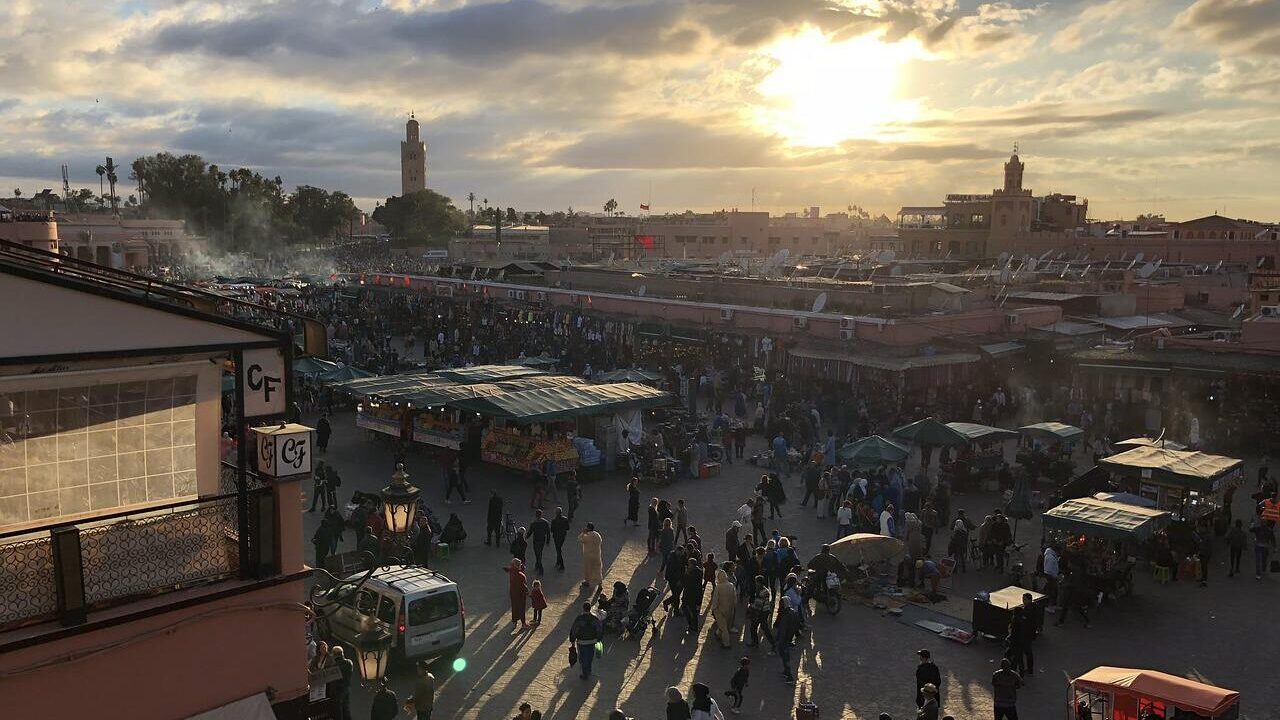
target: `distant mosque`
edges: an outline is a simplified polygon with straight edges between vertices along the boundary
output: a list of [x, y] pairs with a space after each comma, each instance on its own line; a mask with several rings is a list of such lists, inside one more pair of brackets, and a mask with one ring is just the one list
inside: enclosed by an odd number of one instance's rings
[[402, 196], [426, 189], [426, 147], [424, 142], [420, 140], [419, 125], [411, 111], [410, 118], [406, 124], [406, 135], [405, 140], [401, 142], [401, 156]]

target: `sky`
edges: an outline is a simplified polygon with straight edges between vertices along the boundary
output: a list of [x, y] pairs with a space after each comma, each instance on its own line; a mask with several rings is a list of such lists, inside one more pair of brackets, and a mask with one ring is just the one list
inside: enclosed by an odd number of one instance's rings
[[286, 182], [346, 190], [364, 209], [399, 191], [399, 146], [409, 111], [415, 113], [428, 146], [427, 184], [465, 208], [469, 191], [503, 208], [597, 210], [612, 197], [629, 213], [648, 201], [654, 212], [753, 208], [780, 213], [817, 205], [827, 212], [858, 206], [892, 216], [900, 205], [938, 204], [946, 192], [987, 192], [1001, 184], [1001, 165], [1016, 142], [1027, 165], [1025, 185], [1039, 193], [1064, 192], [1088, 198], [1093, 219], [1120, 219], [1154, 211], [1179, 220], [1217, 212], [1263, 220], [1278, 220], [1280, 155], [1280, 0], [1076, 0], [985, 2], [966, 0], [382, 0], [6, 0], [0, 38], [0, 195], [60, 188], [60, 165], [69, 164], [73, 186], [97, 189], [95, 168], [109, 154], [121, 165], [154, 152], [196, 153], [224, 168], [247, 166]]

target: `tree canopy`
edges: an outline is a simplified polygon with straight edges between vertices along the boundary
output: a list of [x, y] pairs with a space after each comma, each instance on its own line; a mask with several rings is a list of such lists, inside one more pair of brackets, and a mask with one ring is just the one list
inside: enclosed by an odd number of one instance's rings
[[226, 171], [194, 154], [175, 156], [168, 152], [137, 158], [132, 164], [130, 178], [137, 183], [140, 211], [145, 216], [185, 219], [193, 231], [235, 248], [241, 248], [328, 238], [341, 233], [358, 211], [348, 194], [302, 185], [286, 195], [281, 177], [267, 178], [248, 168], [237, 168]]
[[450, 198], [428, 189], [424, 189], [407, 195], [388, 197], [384, 203], [373, 211], [373, 219], [388, 228], [397, 242], [412, 245], [442, 243], [465, 227], [466, 223], [463, 213], [454, 206]]

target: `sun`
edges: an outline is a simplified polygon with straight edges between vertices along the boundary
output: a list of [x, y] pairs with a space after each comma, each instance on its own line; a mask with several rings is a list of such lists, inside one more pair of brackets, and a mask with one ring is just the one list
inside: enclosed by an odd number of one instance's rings
[[805, 147], [828, 147], [850, 139], [876, 139], [886, 124], [912, 120], [919, 112], [917, 101], [899, 98], [901, 70], [908, 61], [925, 58], [925, 52], [915, 40], [906, 39], [891, 43], [883, 42], [879, 35], [871, 34], [836, 43], [814, 27], [803, 31], [780, 39], [762, 51], [772, 68], [756, 88], [764, 101], [755, 111], [755, 121], [763, 127], [784, 137], [791, 145]]

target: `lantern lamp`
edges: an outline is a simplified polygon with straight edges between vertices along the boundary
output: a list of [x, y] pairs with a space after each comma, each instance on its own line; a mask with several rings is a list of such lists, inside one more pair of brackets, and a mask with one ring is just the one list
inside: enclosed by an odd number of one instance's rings
[[405, 534], [413, 523], [416, 512], [416, 504], [421, 491], [408, 483], [409, 475], [401, 462], [392, 477], [392, 483], [381, 490], [381, 498], [386, 526], [392, 533]]
[[357, 637], [354, 644], [357, 656], [357, 664], [362, 678], [367, 682], [375, 682], [385, 677], [394, 641], [394, 637], [384, 622], [375, 621]]

